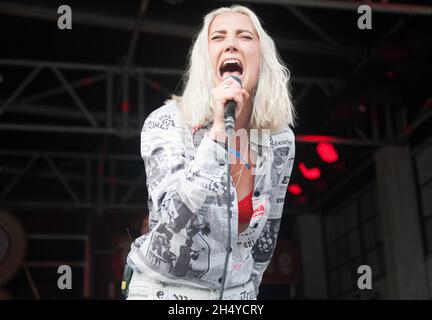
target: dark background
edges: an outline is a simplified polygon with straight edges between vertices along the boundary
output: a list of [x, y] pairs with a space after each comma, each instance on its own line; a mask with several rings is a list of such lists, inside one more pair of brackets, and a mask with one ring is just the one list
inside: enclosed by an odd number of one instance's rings
[[[71, 1], [64, 3], [53, 1], [0, 1], [0, 210], [10, 213], [23, 227], [27, 240], [27, 250], [7, 281], [0, 281], [0, 292], [6, 297], [21, 299], [95, 299], [120, 298], [119, 288], [124, 256], [131, 239], [139, 235], [147, 204], [144, 169], [139, 154], [139, 133], [145, 117], [173, 93], [180, 93], [188, 51], [206, 13], [215, 8], [232, 5], [230, 1], [150, 0], [145, 7], [141, 1]], [[281, 56], [291, 71], [293, 96], [299, 119], [295, 131], [297, 151], [290, 186], [296, 185], [301, 194], [287, 193], [280, 239], [284, 240], [263, 283], [260, 296], [264, 299], [305, 299], [318, 298], [343, 299], [432, 298], [431, 292], [432, 212], [432, 149], [431, 138], [432, 4], [426, 1], [372, 1], [372, 30], [360, 30], [357, 26], [359, 1], [271, 1], [236, 1], [253, 9], [275, 41]], [[67, 263], [73, 268], [73, 289], [62, 291], [57, 288], [57, 267]], [[371, 265], [374, 287], [370, 290], [359, 290], [357, 268], [363, 264]], [[59, 30], [57, 7], [67, 3], [72, 9], [73, 30]], [[20, 251], [10, 238], [0, 246], [0, 270], [6, 266], [8, 257]], [[338, 153], [338, 160], [327, 164], [318, 154], [317, 145], [328, 142]], [[0, 224], [0, 242], [19, 230]], [[318, 179], [308, 179], [300, 164], [311, 170], [321, 170]]]

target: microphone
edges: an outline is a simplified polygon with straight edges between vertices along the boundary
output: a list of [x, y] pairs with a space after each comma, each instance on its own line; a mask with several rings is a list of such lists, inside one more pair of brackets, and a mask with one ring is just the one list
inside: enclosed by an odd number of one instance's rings
[[[225, 130], [227, 133], [234, 129], [235, 125], [235, 110], [237, 105], [235, 101], [233, 100], [228, 100], [225, 105], [225, 114], [224, 118], [225, 124]], [[235, 80], [242, 86], [242, 83], [240, 78], [236, 76], [230, 75], [229, 77], [233, 78]]]
[[[229, 254], [232, 250], [231, 245], [232, 234], [231, 233], [231, 222], [232, 218], [231, 205], [231, 194], [230, 187], [231, 183], [229, 182], [227, 183], [226, 196], [227, 200], [226, 205], [227, 208], [228, 238], [224, 267], [224, 272], [223, 274], [221, 288], [219, 296], [219, 300], [222, 300], [224, 291], [225, 291], [226, 275], [228, 268], [228, 264]], [[224, 115], [225, 129], [227, 137], [226, 149], [230, 150], [234, 134], [235, 118], [235, 110], [237, 105], [234, 100], [228, 100], [225, 105], [225, 111]], [[226, 171], [227, 181], [230, 181], [230, 172], [231, 166], [229, 154], [227, 151], [226, 158], [227, 162]], [[241, 80], [238, 76], [229, 76], [239, 83], [242, 88]]]

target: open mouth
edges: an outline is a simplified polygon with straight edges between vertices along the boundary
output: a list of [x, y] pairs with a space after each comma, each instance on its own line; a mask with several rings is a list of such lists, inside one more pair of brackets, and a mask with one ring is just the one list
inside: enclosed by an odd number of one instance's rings
[[219, 68], [219, 72], [222, 79], [223, 78], [233, 75], [240, 77], [242, 76], [243, 72], [243, 67], [239, 59], [225, 59], [221, 64]]

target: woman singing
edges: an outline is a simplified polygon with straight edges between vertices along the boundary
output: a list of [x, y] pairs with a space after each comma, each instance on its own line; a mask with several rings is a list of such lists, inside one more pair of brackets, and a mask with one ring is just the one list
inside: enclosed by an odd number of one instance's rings
[[[144, 124], [141, 135], [141, 153], [145, 166], [149, 198], [148, 205], [150, 213], [149, 232], [133, 241], [127, 262], [134, 271], [129, 287], [128, 299], [245, 299], [252, 300], [256, 299], [263, 274], [269, 264], [277, 239], [286, 192], [294, 161], [295, 149], [293, 132], [290, 128], [293, 124], [295, 115], [289, 92], [289, 73], [278, 55], [273, 41], [262, 27], [257, 17], [250, 9], [240, 6], [216, 9], [205, 16], [203, 25], [193, 45], [183, 91], [181, 97], [175, 97], [149, 115]], [[224, 118], [225, 105], [230, 99], [236, 102], [235, 142], [227, 145]], [[229, 181], [227, 177], [227, 159], [231, 162]], [[228, 202], [232, 217], [229, 222]]]

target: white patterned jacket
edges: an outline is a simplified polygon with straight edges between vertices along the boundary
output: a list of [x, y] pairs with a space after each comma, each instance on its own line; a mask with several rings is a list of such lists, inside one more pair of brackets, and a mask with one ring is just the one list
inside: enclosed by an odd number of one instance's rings
[[[126, 262], [137, 272], [145, 272], [153, 277], [162, 278], [176, 284], [220, 290], [223, 275], [228, 237], [228, 217], [226, 199], [226, 149], [208, 137], [212, 122], [193, 130], [186, 125], [176, 103], [172, 101], [151, 113], [145, 121], [141, 134], [141, 154], [144, 161], [147, 179], [150, 232], [138, 238], [133, 242]], [[263, 274], [269, 263], [275, 247], [281, 219], [285, 197], [294, 161], [295, 151], [294, 135], [289, 126], [275, 134], [266, 129], [250, 134], [250, 148], [257, 153], [253, 197], [253, 215], [247, 229], [238, 234], [238, 212], [236, 192], [231, 180], [232, 239], [225, 288], [237, 286], [252, 280], [257, 294]]]

